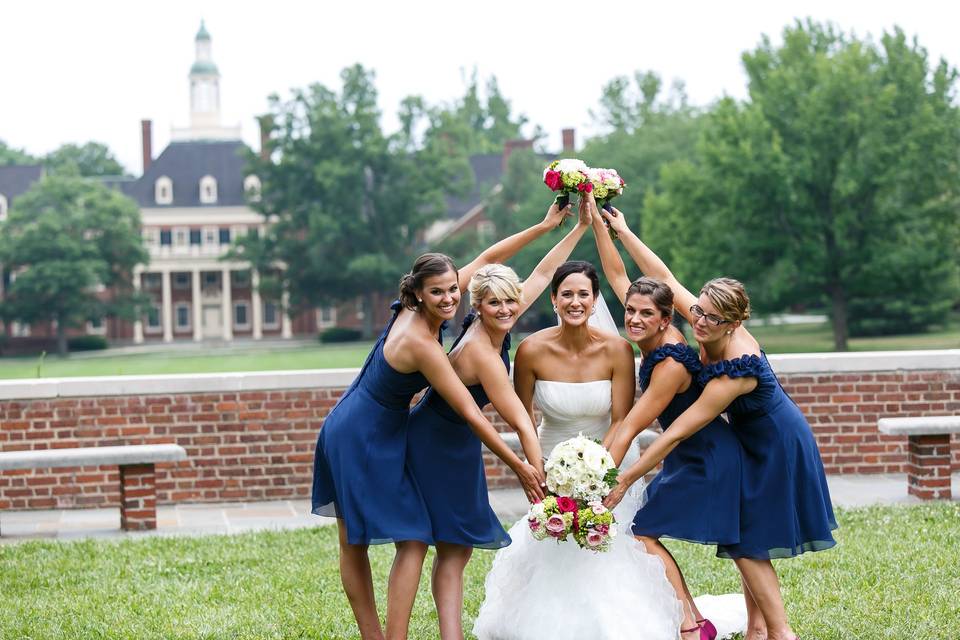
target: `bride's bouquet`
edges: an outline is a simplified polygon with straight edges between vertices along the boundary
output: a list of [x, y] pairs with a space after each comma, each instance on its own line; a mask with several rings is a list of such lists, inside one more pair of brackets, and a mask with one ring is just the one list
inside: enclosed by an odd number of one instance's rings
[[570, 200], [569, 196], [573, 193], [590, 193], [594, 187], [593, 183], [589, 180], [587, 173], [589, 169], [585, 163], [576, 159], [563, 159], [554, 161], [545, 168], [543, 177], [544, 183], [553, 191], [558, 193], [554, 201], [560, 209], [566, 207]]
[[[592, 192], [599, 207], [604, 209], [612, 213], [612, 208], [609, 201], [622, 194], [625, 183], [618, 173], [615, 169], [599, 168], [589, 168], [587, 172], [588, 177], [593, 186]], [[617, 233], [608, 227], [611, 238], [617, 239]]]
[[554, 539], [558, 542], [567, 540], [571, 535], [580, 547], [596, 551], [606, 551], [617, 532], [613, 515], [601, 502], [617, 483], [618, 472], [608, 451], [599, 442], [586, 438], [581, 434], [556, 445], [545, 464], [547, 487], [550, 493], [543, 502], [533, 505], [526, 516], [533, 537], [538, 540]]

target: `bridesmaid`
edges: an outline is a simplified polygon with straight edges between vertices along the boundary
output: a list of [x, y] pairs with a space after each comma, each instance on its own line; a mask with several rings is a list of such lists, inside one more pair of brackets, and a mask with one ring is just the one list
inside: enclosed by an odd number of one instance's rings
[[[717, 631], [712, 622], [701, 615], [675, 559], [659, 538], [666, 537], [703, 544], [730, 544], [739, 542], [741, 447], [726, 422], [717, 416], [699, 432], [681, 443], [664, 460], [663, 468], [647, 488], [647, 501], [634, 518], [632, 530], [648, 551], [663, 560], [668, 578], [685, 607], [681, 634], [684, 640], [715, 639]], [[624, 323], [628, 338], [640, 348], [643, 358], [638, 378], [643, 393], [616, 431], [606, 439], [615, 463], [619, 465], [633, 440], [656, 419], [664, 430], [700, 396], [695, 377], [702, 368], [697, 352], [688, 346], [682, 334], [672, 323], [674, 294], [666, 284], [649, 277], [642, 277], [630, 283], [623, 262], [600, 219], [594, 221], [594, 233], [605, 276], [625, 308]], [[621, 501], [631, 485], [643, 477], [634, 465], [620, 474], [619, 483], [603, 502], [611, 509]]]
[[[430, 518], [437, 553], [432, 572], [432, 590], [437, 609], [442, 640], [462, 639], [463, 573], [474, 548], [498, 549], [512, 542], [489, 504], [481, 443], [457, 412], [431, 387], [411, 413], [407, 432], [407, 460], [412, 476], [422, 492]], [[462, 331], [451, 348], [449, 359], [458, 376], [481, 408], [490, 403], [518, 435], [525, 455], [542, 474], [543, 458], [533, 422], [513, 389], [509, 375], [510, 330], [548, 285], [555, 270], [569, 255], [591, 224], [591, 213], [585, 206], [581, 206], [579, 223], [544, 258], [522, 284], [514, 271], [503, 264], [491, 264], [478, 269], [470, 281], [470, 301], [472, 309], [464, 320]]]
[[636, 474], [648, 473], [676, 447], [726, 411], [744, 452], [741, 476], [740, 541], [734, 544], [718, 545], [717, 556], [734, 559], [742, 576], [748, 616], [748, 640], [797, 640], [787, 620], [777, 575], [770, 560], [826, 549], [836, 545], [831, 532], [837, 528], [821, 459], [812, 431], [798, 406], [785, 393], [758, 343], [742, 324], [750, 315], [749, 300], [741, 282], [727, 278], [718, 278], [705, 283], [698, 299], [678, 282], [664, 263], [627, 227], [623, 215], [615, 209], [611, 213], [601, 212], [608, 224], [618, 233], [631, 256], [645, 273], [666, 282], [674, 292], [676, 306], [692, 325], [705, 365], [697, 379], [703, 390], [699, 399], [675, 421], [642, 455], [636, 466]]
[[455, 316], [461, 290], [481, 265], [506, 260], [529, 242], [555, 228], [570, 212], [552, 207], [543, 221], [492, 246], [458, 273], [449, 256], [434, 253], [421, 256], [400, 282], [400, 300], [393, 305], [393, 316], [369, 355], [357, 377], [325, 419], [316, 446], [312, 500], [313, 514], [338, 517], [341, 580], [363, 639], [384, 638], [376, 607], [367, 545], [394, 542], [397, 551], [388, 582], [386, 638], [405, 638], [427, 547], [433, 540], [429, 517], [421, 495], [406, 466], [406, 428], [412, 396], [430, 384], [468, 424], [488, 448], [510, 464], [531, 500], [543, 497], [541, 472], [517, 457], [480, 410], [450, 364], [438, 339], [442, 324]]

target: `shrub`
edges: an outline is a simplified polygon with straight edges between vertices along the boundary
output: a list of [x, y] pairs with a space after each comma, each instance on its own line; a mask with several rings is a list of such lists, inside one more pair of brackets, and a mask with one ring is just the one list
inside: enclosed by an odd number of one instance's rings
[[102, 350], [108, 348], [108, 342], [103, 336], [95, 335], [82, 336], [72, 337], [68, 339], [68, 351], [85, 351]]
[[319, 334], [318, 338], [321, 343], [332, 343], [358, 341], [362, 335], [360, 330], [343, 327], [332, 327], [325, 330]]

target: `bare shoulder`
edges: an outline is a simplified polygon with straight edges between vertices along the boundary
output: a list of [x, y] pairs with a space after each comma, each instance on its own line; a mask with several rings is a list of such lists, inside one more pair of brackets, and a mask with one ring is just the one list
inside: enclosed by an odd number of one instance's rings
[[551, 341], [555, 339], [559, 330], [555, 327], [549, 327], [531, 334], [523, 339], [517, 349], [517, 356], [519, 357], [521, 352], [527, 355], [532, 355], [540, 352], [549, 345]]
[[736, 332], [728, 343], [724, 351], [723, 358], [729, 360], [745, 355], [760, 355], [760, 348], [759, 344], [747, 330], [740, 326]]
[[631, 359], [634, 355], [633, 346], [628, 340], [618, 335], [614, 335], [604, 332], [597, 332], [603, 337], [604, 343], [604, 347], [611, 355], [618, 356], [630, 355]]

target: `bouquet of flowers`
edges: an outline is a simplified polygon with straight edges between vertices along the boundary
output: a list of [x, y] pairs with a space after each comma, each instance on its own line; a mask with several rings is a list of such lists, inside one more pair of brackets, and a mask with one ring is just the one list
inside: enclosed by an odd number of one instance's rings
[[[615, 169], [597, 168], [589, 168], [587, 172], [588, 177], [593, 185], [592, 192], [598, 205], [602, 208], [612, 213], [612, 207], [609, 203], [615, 197], [622, 194], [625, 183], [618, 173]], [[608, 229], [612, 239], [616, 239], [617, 235], [615, 231]]]
[[552, 191], [557, 192], [555, 202], [561, 210], [569, 204], [569, 197], [571, 193], [590, 193], [594, 187], [593, 183], [588, 179], [587, 173], [589, 169], [585, 163], [576, 159], [563, 159], [552, 162], [544, 171], [544, 182]]
[[547, 486], [550, 493], [543, 502], [533, 505], [526, 516], [533, 537], [539, 541], [550, 537], [561, 543], [571, 535], [580, 547], [596, 551], [606, 551], [616, 534], [615, 520], [612, 513], [600, 502], [617, 483], [618, 472], [608, 451], [597, 441], [589, 439], [581, 434], [556, 445], [546, 463]]

